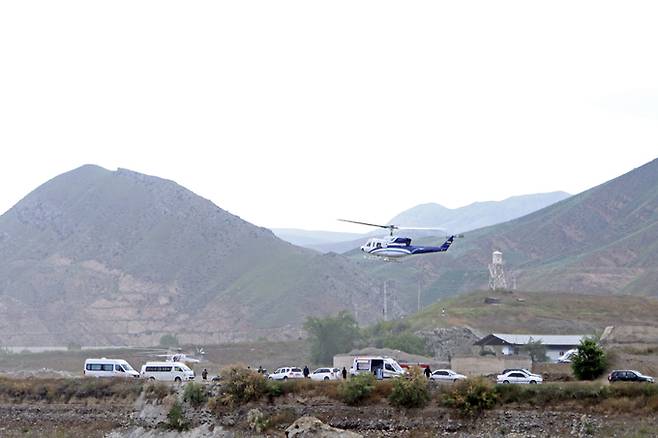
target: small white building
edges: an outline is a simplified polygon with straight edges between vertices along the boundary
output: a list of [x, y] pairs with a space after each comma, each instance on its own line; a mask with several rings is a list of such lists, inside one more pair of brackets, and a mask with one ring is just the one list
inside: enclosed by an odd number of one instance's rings
[[480, 346], [483, 350], [486, 346], [493, 350], [498, 355], [516, 355], [521, 354], [524, 346], [530, 342], [535, 342], [540, 341], [542, 345], [546, 347], [546, 354], [550, 361], [556, 362], [558, 358], [570, 349], [577, 348], [583, 338], [587, 338], [589, 335], [559, 335], [511, 334], [491, 333], [478, 341], [473, 345]]

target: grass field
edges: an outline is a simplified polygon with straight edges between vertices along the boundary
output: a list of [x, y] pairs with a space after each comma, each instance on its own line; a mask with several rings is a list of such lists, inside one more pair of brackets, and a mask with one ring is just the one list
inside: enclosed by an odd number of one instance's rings
[[[658, 299], [649, 297], [608, 295], [604, 296], [546, 292], [503, 292], [479, 291], [441, 300], [405, 320], [414, 329], [425, 329], [467, 325], [483, 332], [554, 334], [598, 334], [607, 326], [628, 325], [658, 326]], [[486, 297], [492, 297], [499, 300], [499, 304], [485, 304]]]

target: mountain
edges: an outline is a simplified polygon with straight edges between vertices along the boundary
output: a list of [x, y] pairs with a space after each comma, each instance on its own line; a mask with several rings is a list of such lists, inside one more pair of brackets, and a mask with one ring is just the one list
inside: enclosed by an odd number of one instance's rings
[[364, 323], [379, 315], [374, 298], [380, 289], [349, 260], [337, 255], [324, 255], [294, 246], [275, 237], [269, 230], [252, 225], [171, 181], [123, 169], [112, 172], [94, 165], [87, 165], [47, 181], [0, 217], [0, 345], [66, 345], [69, 341], [87, 345], [156, 345], [164, 333], [176, 334], [182, 342], [213, 343], [262, 337], [274, 339], [298, 338], [305, 315], [322, 315], [348, 308]]
[[[435, 227], [442, 228], [452, 233], [461, 233], [517, 218], [555, 203], [569, 197], [567, 192], [555, 192], [524, 195], [511, 197], [501, 201], [476, 202], [464, 207], [452, 209], [434, 203], [422, 204], [411, 208], [402, 212], [386, 223], [390, 224], [399, 224], [411, 227]], [[282, 239], [294, 244], [325, 253], [329, 252], [344, 253], [360, 246], [366, 238], [378, 235], [384, 235], [379, 231], [361, 234], [338, 233], [322, 231], [311, 231], [292, 229], [274, 229], [273, 232]], [[427, 232], [414, 234], [417, 236], [427, 235]]]
[[[626, 293], [658, 296], [658, 158], [610, 181], [518, 219], [470, 232], [462, 239], [455, 243], [447, 253], [428, 257], [418, 257], [401, 266], [382, 267], [375, 264], [363, 265], [375, 275], [387, 276], [401, 284], [422, 285], [422, 303], [430, 303], [441, 297], [487, 287], [489, 262], [493, 250], [502, 251], [511, 286], [513, 276], [518, 288], [527, 291], [550, 291], [599, 294]], [[398, 292], [409, 310], [416, 303], [417, 287], [408, 287]]]
[[358, 233], [350, 233], [314, 230], [307, 230], [287, 228], [272, 228], [271, 231], [279, 238], [295, 245], [315, 249], [316, 246], [325, 244], [329, 244], [337, 242], [350, 241], [363, 237]]
[[569, 197], [568, 193], [558, 191], [554, 192], [516, 196], [500, 201], [476, 202], [460, 208], [450, 209], [435, 203], [422, 204], [407, 210], [392, 218], [388, 223], [397, 224], [413, 227], [441, 227], [453, 233], [461, 233], [511, 220], [533, 212]]

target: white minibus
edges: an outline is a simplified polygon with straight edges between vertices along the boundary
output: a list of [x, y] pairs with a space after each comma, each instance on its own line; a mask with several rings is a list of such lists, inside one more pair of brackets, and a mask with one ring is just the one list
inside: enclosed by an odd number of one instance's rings
[[137, 378], [139, 377], [139, 373], [133, 369], [127, 361], [120, 359], [109, 359], [105, 358], [95, 359], [86, 359], [83, 372], [85, 376], [98, 377], [132, 377]]
[[141, 367], [141, 377], [147, 379], [167, 381], [173, 381], [180, 382], [195, 379], [195, 372], [182, 362], [148, 362]]

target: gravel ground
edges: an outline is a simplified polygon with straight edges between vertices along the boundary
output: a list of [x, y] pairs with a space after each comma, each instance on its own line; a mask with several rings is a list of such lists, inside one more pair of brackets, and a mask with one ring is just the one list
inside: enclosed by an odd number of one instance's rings
[[[269, 418], [275, 419], [275, 426], [268, 431], [268, 436], [281, 436], [288, 425], [301, 416], [312, 415], [334, 427], [355, 431], [367, 437], [389, 437], [412, 438], [443, 436], [464, 437], [584, 437], [592, 436], [611, 437], [658, 437], [658, 420], [655, 416], [609, 415], [571, 411], [567, 409], [543, 411], [538, 409], [504, 409], [489, 411], [476, 420], [461, 417], [454, 411], [433, 406], [420, 410], [398, 410], [383, 403], [361, 407], [349, 407], [330, 400], [316, 399], [289, 398], [273, 404], [253, 404], [234, 409], [226, 409], [218, 416], [207, 411], [187, 410], [187, 415], [193, 419], [195, 426], [213, 424], [219, 430], [235, 432], [235, 436], [263, 436], [249, 431], [247, 417], [250, 410], [257, 407]], [[114, 431], [114, 436], [138, 436], [145, 430], [154, 432], [149, 436], [161, 436], [161, 431], [152, 423], [145, 422], [140, 414], [161, 409], [160, 416], [166, 412], [165, 404], [143, 406], [139, 409], [116, 401], [108, 401], [102, 404], [0, 404], [0, 437], [51, 437], [62, 438], [105, 437]], [[208, 436], [203, 433], [189, 436]], [[166, 433], [167, 438], [177, 434]]]

